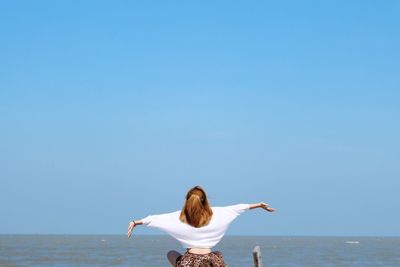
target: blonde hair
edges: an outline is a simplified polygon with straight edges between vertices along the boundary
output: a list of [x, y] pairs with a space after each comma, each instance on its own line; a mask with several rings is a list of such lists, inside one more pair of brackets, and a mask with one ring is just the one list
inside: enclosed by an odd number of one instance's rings
[[206, 194], [204, 190], [199, 186], [195, 186], [189, 190], [186, 196], [186, 200], [183, 208], [180, 215], [180, 220], [185, 223], [197, 228], [207, 225], [210, 221], [213, 213], [211, 208], [208, 202]]

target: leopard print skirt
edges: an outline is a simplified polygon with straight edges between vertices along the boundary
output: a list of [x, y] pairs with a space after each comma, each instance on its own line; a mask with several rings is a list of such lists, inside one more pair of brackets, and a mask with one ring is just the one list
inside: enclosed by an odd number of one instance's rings
[[223, 256], [221, 252], [212, 252], [208, 254], [195, 254], [188, 252], [187, 252], [183, 255], [178, 257], [176, 263], [176, 267], [227, 267], [226, 263], [224, 261]]

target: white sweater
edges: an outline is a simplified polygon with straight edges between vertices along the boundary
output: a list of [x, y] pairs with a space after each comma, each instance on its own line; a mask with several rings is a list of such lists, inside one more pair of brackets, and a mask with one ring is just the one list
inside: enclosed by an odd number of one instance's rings
[[181, 222], [179, 218], [181, 211], [158, 215], [152, 215], [142, 219], [143, 224], [150, 227], [156, 227], [169, 234], [181, 243], [184, 248], [211, 248], [217, 244], [222, 238], [227, 230], [230, 223], [243, 212], [250, 209], [250, 204], [239, 204], [225, 207], [212, 207], [213, 215], [208, 225], [198, 228], [196, 228], [188, 224]]

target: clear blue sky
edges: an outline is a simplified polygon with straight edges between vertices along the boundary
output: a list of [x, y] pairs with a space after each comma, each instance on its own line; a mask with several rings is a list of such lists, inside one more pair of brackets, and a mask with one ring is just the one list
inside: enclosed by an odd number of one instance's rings
[[[194, 185], [202, 184], [209, 193], [211, 205], [267, 201], [279, 210], [275, 215], [256, 211], [243, 214], [232, 226], [228, 234], [269, 235], [400, 235], [399, 191], [400, 177], [400, 1], [56, 1], [0, 1], [0, 233], [90, 233], [125, 234], [128, 220], [148, 215], [180, 209], [187, 189]], [[142, 228], [138, 234], [160, 233]]]

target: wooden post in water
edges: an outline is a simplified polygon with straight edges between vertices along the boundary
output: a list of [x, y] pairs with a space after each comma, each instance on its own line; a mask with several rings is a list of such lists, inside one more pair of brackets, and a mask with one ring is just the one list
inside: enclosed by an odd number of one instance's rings
[[261, 252], [261, 250], [259, 246], [256, 246], [253, 250], [253, 257], [254, 263], [254, 267], [262, 267]]

